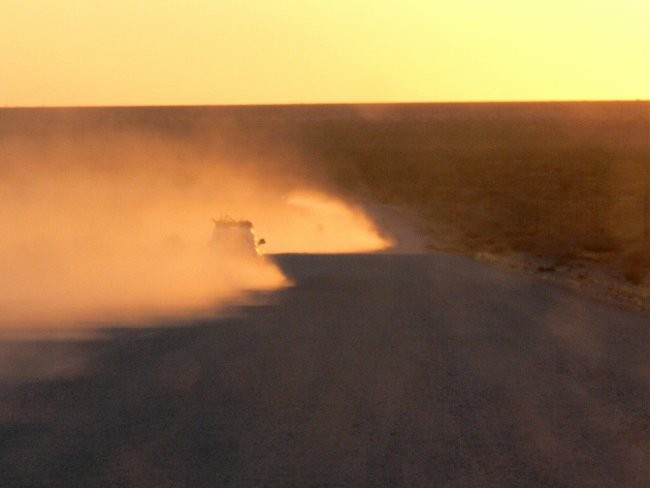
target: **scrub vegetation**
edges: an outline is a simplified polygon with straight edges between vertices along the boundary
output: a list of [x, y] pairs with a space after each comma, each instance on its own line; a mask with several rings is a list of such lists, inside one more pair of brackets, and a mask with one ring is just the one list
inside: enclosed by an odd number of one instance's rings
[[311, 149], [316, 148], [330, 171], [341, 185], [381, 201], [406, 206], [421, 216], [432, 247], [472, 254], [486, 252], [501, 255], [521, 252], [553, 259], [560, 265], [581, 259], [601, 263], [619, 270], [631, 282], [641, 284], [650, 264], [648, 191], [650, 184], [650, 106], [647, 102], [613, 103], [578, 103], [439, 105], [384, 107], [366, 108], [365, 118], [322, 123], [312, 135]]

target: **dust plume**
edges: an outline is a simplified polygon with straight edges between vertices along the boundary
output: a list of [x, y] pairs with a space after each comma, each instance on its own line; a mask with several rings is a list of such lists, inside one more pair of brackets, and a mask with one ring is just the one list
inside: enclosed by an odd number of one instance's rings
[[209, 243], [212, 231], [212, 219], [226, 216], [253, 221], [258, 236], [266, 239], [265, 252], [347, 252], [377, 250], [389, 245], [360, 211], [295, 175], [281, 173], [278, 165], [265, 165], [264, 161], [231, 160], [227, 155], [220, 158], [203, 154], [187, 141], [168, 141], [151, 134], [129, 134], [123, 133], [36, 140], [34, 136], [6, 138], [0, 142], [0, 225], [3, 233], [0, 243], [0, 327], [48, 324], [120, 321], [215, 309], [221, 304], [244, 297], [248, 290], [270, 290], [290, 284], [271, 260], [217, 251]]

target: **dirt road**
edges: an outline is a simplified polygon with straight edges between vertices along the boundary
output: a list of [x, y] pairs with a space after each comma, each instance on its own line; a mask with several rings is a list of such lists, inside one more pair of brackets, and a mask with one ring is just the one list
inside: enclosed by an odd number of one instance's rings
[[[57, 486], [210, 487], [215, 486], [630, 487], [649, 486], [649, 317], [608, 307], [542, 282], [454, 256], [425, 254], [421, 255], [282, 255], [274, 258], [297, 285], [270, 295], [267, 305], [243, 308], [238, 317], [199, 321], [174, 328], [117, 331], [101, 341], [14, 342], [0, 344], [0, 353], [21, 359], [21, 367], [0, 377], [0, 486]], [[42, 363], [60, 365], [57, 375]]]

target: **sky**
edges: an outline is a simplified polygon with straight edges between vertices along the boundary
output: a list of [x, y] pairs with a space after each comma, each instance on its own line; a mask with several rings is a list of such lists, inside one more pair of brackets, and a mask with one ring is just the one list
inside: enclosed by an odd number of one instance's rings
[[650, 99], [650, 3], [646, 0], [546, 0], [542, 2], [514, 0], [101, 0], [0, 0], [0, 106], [171, 105], [314, 103]]

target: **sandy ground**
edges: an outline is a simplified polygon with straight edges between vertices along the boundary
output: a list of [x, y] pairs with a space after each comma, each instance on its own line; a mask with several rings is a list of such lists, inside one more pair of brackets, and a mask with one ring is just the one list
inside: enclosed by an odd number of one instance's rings
[[0, 358], [11, 353], [20, 366], [0, 379], [0, 486], [101, 486], [166, 487], [258, 486], [643, 487], [650, 483], [649, 372], [648, 316], [615, 308], [545, 282], [459, 256], [428, 254], [322, 255], [279, 255], [273, 257], [297, 285], [271, 294], [266, 305], [240, 308], [238, 316], [180, 324], [171, 328], [111, 331], [102, 340], [1, 342]]

